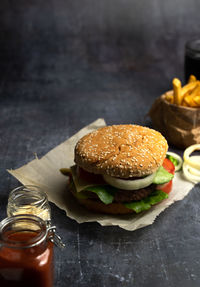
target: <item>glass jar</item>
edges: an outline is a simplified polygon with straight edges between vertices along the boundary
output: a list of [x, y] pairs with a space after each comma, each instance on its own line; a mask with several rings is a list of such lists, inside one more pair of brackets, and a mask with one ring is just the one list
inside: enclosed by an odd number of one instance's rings
[[193, 39], [195, 40], [188, 41], [185, 46], [185, 63], [184, 67], [185, 71], [185, 81], [187, 82], [189, 78], [190, 75], [192, 75], [196, 76], [197, 79], [200, 80], [200, 39]]
[[0, 286], [11, 287], [18, 286], [23, 287], [53, 287], [53, 242], [54, 232], [52, 228], [48, 228], [45, 222], [39, 217], [31, 215], [18, 215], [4, 219], [0, 224]]
[[29, 185], [27, 186], [21, 186], [11, 191], [9, 195], [7, 209], [7, 215], [10, 216], [14, 216], [20, 214], [32, 214], [38, 216], [44, 220], [46, 221], [50, 221], [51, 219], [51, 211], [49, 203], [47, 197], [46, 193], [42, 191], [40, 187], [34, 186]]

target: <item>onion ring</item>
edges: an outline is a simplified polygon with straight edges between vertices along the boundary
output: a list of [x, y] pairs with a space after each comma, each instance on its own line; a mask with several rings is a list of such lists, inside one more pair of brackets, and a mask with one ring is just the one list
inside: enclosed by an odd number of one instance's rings
[[[196, 150], [200, 150], [200, 144], [194, 144], [196, 145], [192, 145], [185, 150], [184, 153], [183, 157], [185, 162], [192, 167], [196, 169], [200, 170], [200, 160], [200, 156], [195, 156], [190, 157], [190, 154]], [[198, 157], [199, 160], [197, 160], [197, 157]]]
[[[186, 179], [196, 184], [196, 183], [200, 182], [200, 175], [195, 174], [191, 172], [191, 169], [195, 170], [193, 169], [195, 168], [193, 168], [185, 162], [183, 164], [183, 172]], [[197, 168], [196, 170], [198, 171]]]
[[110, 175], [103, 175], [104, 180], [109, 184], [119, 189], [130, 190], [136, 190], [147, 187], [148, 186], [152, 183], [155, 176], [155, 173], [154, 173], [140, 179], [134, 179], [130, 180], [128, 179], [124, 179], [108, 176]]

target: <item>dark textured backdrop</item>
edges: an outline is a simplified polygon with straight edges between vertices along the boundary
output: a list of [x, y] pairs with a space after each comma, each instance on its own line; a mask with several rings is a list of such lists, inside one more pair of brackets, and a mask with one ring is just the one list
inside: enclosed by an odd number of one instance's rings
[[[34, 158], [34, 152], [41, 156], [84, 126], [99, 117], [104, 117], [108, 124], [119, 123], [136, 123], [146, 125], [151, 124], [146, 115], [154, 99], [170, 87], [173, 76], [183, 78], [184, 43], [189, 39], [199, 36], [200, 26], [199, 12], [200, 4], [198, 0], [178, 0], [174, 1], [148, 0], [78, 0], [40, 0], [30, 1], [2, 0], [0, 4], [0, 176], [1, 180], [0, 193], [0, 220], [6, 216], [6, 204], [9, 191], [19, 184], [6, 172], [6, 168], [16, 168], [26, 163]], [[83, 224], [79, 225], [66, 217], [64, 213], [52, 204], [53, 218], [67, 246], [65, 252], [56, 251], [55, 287], [117, 286], [154, 287], [167, 286], [200, 287], [200, 262], [199, 258], [200, 230], [199, 185], [184, 200], [173, 205], [160, 216], [153, 225], [135, 232], [128, 232], [116, 227], [100, 227], [97, 223]]]

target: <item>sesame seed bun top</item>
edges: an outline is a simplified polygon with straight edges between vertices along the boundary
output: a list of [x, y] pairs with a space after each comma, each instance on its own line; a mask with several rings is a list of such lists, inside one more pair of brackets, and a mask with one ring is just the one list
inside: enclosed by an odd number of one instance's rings
[[126, 178], [133, 177], [141, 177], [152, 173], [158, 169], [162, 164], [165, 158], [168, 147], [167, 141], [165, 139], [159, 132], [149, 128], [136, 125], [114, 125], [112, 126], [106, 126], [86, 135], [79, 140], [75, 148], [75, 163], [86, 171], [97, 174], [107, 174], [114, 177]]

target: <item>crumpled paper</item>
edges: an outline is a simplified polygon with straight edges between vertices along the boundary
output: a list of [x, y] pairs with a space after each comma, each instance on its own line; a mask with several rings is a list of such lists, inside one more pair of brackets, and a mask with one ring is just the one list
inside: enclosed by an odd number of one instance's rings
[[165, 98], [166, 94], [172, 94], [174, 91], [168, 91], [163, 95], [156, 99], [151, 108], [149, 112], [149, 115], [152, 121], [154, 128], [160, 131], [166, 138], [168, 142], [179, 148], [185, 148], [193, 144], [200, 143], [200, 108], [193, 108], [181, 106], [174, 105], [169, 103]]
[[67, 188], [67, 184], [68, 180], [66, 176], [62, 175], [59, 170], [61, 168], [68, 168], [74, 164], [73, 160], [74, 158], [74, 148], [77, 141], [86, 134], [98, 128], [105, 126], [105, 122], [104, 119], [98, 119], [78, 132], [73, 136], [50, 151], [40, 159], [37, 158], [25, 165], [15, 170], [7, 170], [24, 185], [36, 185], [46, 192], [49, 200], [55, 204], [61, 209], [65, 210], [67, 216], [75, 220], [79, 223], [88, 222], [97, 222], [103, 226], [108, 226], [115, 225], [127, 230], [132, 231], [152, 224], [157, 216], [169, 206], [175, 202], [182, 199], [187, 195], [194, 185], [184, 179], [181, 173], [176, 173], [173, 184], [173, 189], [169, 196], [169, 198], [154, 206], [150, 210], [138, 215], [105, 215], [93, 213], [87, 210], [78, 204]]

